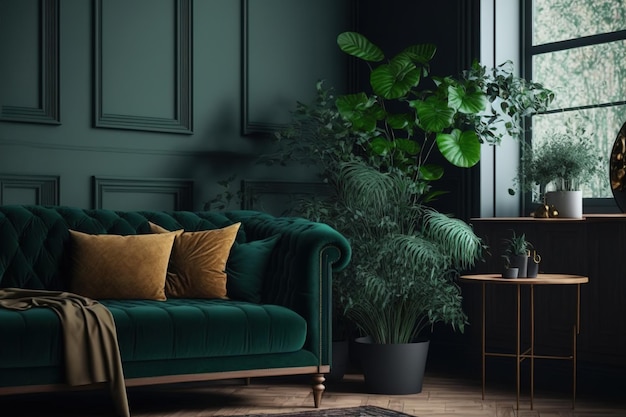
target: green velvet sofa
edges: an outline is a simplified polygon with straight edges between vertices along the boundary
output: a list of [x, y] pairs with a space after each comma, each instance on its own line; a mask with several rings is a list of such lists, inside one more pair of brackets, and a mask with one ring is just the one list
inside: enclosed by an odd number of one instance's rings
[[[18, 288], [69, 291], [69, 275], [70, 229], [90, 234], [134, 235], [150, 233], [150, 222], [171, 230], [195, 231], [221, 228], [238, 222], [242, 222], [231, 253], [275, 235], [279, 237], [262, 263], [256, 262], [254, 252], [239, 254], [248, 267], [263, 263], [258, 299], [253, 301], [231, 297], [226, 299], [168, 298], [164, 301], [136, 299], [101, 299], [114, 318], [126, 386], [131, 386], [226, 379], [307, 374], [312, 376], [314, 406], [319, 407], [323, 390], [324, 375], [330, 371], [331, 355], [331, 281], [333, 272], [343, 269], [350, 260], [350, 245], [344, 237], [329, 226], [299, 218], [276, 217], [256, 211], [200, 212], [176, 211], [171, 212], [90, 210], [62, 206], [0, 205], [0, 288]], [[0, 308], [0, 394], [14, 394], [69, 389], [64, 380], [63, 350], [60, 321], [53, 311], [43, 308], [18, 311]]]

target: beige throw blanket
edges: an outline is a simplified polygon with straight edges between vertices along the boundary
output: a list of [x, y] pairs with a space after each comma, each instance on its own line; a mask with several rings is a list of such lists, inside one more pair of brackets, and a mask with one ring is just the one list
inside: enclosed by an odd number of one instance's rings
[[67, 292], [13, 288], [0, 288], [0, 307], [17, 310], [24, 310], [36, 307], [43, 307], [53, 309], [61, 320], [65, 351], [65, 361], [67, 384], [74, 386], [108, 382], [117, 412], [120, 417], [129, 417], [130, 415], [114, 320], [109, 310], [95, 300]]

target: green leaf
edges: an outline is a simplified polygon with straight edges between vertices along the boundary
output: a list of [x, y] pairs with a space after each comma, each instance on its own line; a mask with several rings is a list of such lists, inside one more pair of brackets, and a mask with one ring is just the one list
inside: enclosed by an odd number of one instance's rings
[[359, 112], [367, 107], [369, 99], [365, 93], [361, 92], [362, 93], [344, 95], [337, 97], [336, 104], [337, 109], [342, 116], [347, 119], [351, 119], [355, 112]]
[[421, 147], [416, 141], [409, 139], [396, 139], [395, 144], [396, 148], [410, 155], [415, 155], [419, 153]]
[[351, 123], [354, 129], [367, 132], [372, 132], [376, 129], [378, 121], [385, 118], [385, 112], [380, 106], [374, 98], [369, 97], [364, 93], [359, 93], [349, 95], [339, 96], [336, 101], [336, 107], [342, 117]]
[[425, 202], [429, 202], [433, 201], [439, 197], [439, 196], [444, 195], [449, 193], [449, 191], [445, 191], [437, 190], [439, 191], [435, 191], [427, 193], [424, 197], [423, 201]]
[[387, 124], [393, 129], [405, 129], [410, 125], [413, 120], [412, 116], [404, 113], [405, 114], [388, 114], [386, 120]]
[[448, 102], [449, 106], [462, 113], [469, 114], [473, 114], [481, 112], [489, 106], [489, 102], [485, 94], [480, 91], [473, 91], [468, 93], [464, 88], [460, 87], [451, 86], [448, 87]]
[[424, 101], [418, 100], [411, 101], [410, 105], [415, 108], [420, 127], [427, 132], [440, 132], [452, 125], [454, 116], [456, 113], [454, 109], [448, 107], [447, 102], [441, 100], [434, 97], [430, 97]]
[[395, 58], [388, 64], [381, 65], [372, 71], [370, 75], [370, 83], [375, 93], [376, 94], [386, 99], [395, 99], [406, 96], [411, 89], [419, 84], [421, 76], [421, 71], [406, 57]]
[[480, 159], [480, 142], [477, 135], [474, 131], [466, 131], [462, 132], [458, 129], [454, 129], [450, 134], [440, 133], [436, 135], [436, 141], [439, 149], [443, 156], [451, 163], [456, 166], [466, 168], [474, 166]]
[[420, 175], [426, 180], [432, 181], [442, 178], [444, 171], [443, 167], [433, 164], [427, 164], [419, 167]]
[[372, 152], [379, 156], [383, 156], [389, 153], [389, 151], [393, 149], [393, 142], [391, 142], [386, 139], [381, 137], [377, 137], [371, 141], [369, 145]]
[[337, 44], [342, 51], [348, 54], [367, 61], [374, 62], [379, 62], [384, 59], [384, 55], [381, 49], [371, 42], [364, 36], [355, 32], [344, 32], [337, 36]]
[[409, 55], [412, 61], [417, 62], [424, 65], [431, 61], [435, 54], [437, 49], [434, 44], [419, 44], [410, 46], [402, 52]]

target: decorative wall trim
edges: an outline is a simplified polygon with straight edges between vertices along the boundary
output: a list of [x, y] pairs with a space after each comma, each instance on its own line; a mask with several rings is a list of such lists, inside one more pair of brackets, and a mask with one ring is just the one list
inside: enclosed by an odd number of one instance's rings
[[[59, 205], [59, 188], [60, 176], [32, 175], [0, 174], [0, 205], [7, 204], [29, 204], [52, 205]], [[34, 191], [35, 201], [11, 202], [7, 201], [6, 194], [11, 190], [27, 190]]]
[[176, 72], [175, 86], [176, 90], [174, 118], [150, 117], [128, 114], [108, 113], [103, 107], [103, 96], [106, 90], [103, 79], [102, 68], [104, 59], [102, 46], [103, 36], [103, 0], [94, 0], [94, 77], [95, 83], [94, 92], [95, 127], [154, 131], [189, 134], [193, 133], [192, 80], [192, 25], [193, 17], [191, 0], [174, 0], [176, 11], [176, 31], [175, 36], [176, 54], [175, 58]]
[[113, 194], [144, 194], [149, 195], [160, 194], [171, 195], [174, 200], [174, 206], [172, 210], [193, 210], [193, 180], [181, 179], [145, 178], [140, 179], [135, 178], [104, 177], [92, 176], [93, 192], [93, 208], [98, 209], [106, 209], [104, 202], [106, 196]]
[[250, 79], [249, 75], [250, 67], [249, 44], [250, 29], [249, 24], [249, 0], [241, 0], [242, 20], [241, 18], [242, 36], [242, 52], [241, 56], [242, 68], [241, 77], [242, 88], [241, 107], [242, 135], [253, 135], [255, 134], [266, 135], [276, 131], [283, 127], [281, 124], [250, 120]]
[[[294, 203], [298, 198], [315, 196], [322, 197], [330, 195], [331, 189], [327, 184], [319, 182], [305, 182], [287, 181], [265, 180], [242, 180], [242, 208], [245, 210], [250, 210], [273, 211], [263, 205], [263, 197], [272, 197], [272, 202], [276, 203], [276, 196], [285, 196], [285, 203]], [[293, 207], [287, 206], [285, 207], [274, 207], [274, 209], [278, 209], [282, 212], [275, 212], [272, 214], [285, 214]]]
[[63, 150], [86, 152], [127, 154], [136, 155], [150, 155], [173, 156], [196, 158], [210, 158], [221, 159], [225, 158], [234, 159], [240, 159], [248, 161], [253, 161], [258, 158], [258, 154], [248, 153], [237, 153], [233, 151], [205, 150], [156, 149], [147, 147], [127, 148], [129, 147], [111, 146], [81, 145], [52, 143], [0, 138], [0, 147], [5, 146], [11, 146], [35, 149], [42, 149]]
[[40, 15], [39, 19], [41, 35], [39, 47], [40, 60], [39, 79], [39, 107], [13, 106], [8, 104], [0, 106], [0, 120], [32, 123], [53, 124], [60, 125], [59, 70], [59, 0], [40, 0]]

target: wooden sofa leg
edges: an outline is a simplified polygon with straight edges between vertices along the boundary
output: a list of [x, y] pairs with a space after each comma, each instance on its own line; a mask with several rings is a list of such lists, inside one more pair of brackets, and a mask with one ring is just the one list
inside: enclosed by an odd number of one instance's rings
[[312, 385], [314, 401], [315, 408], [319, 408], [321, 405], [322, 395], [325, 389], [324, 382], [325, 382], [325, 378], [323, 374], [314, 374], [312, 380], [313, 378], [313, 387]]

